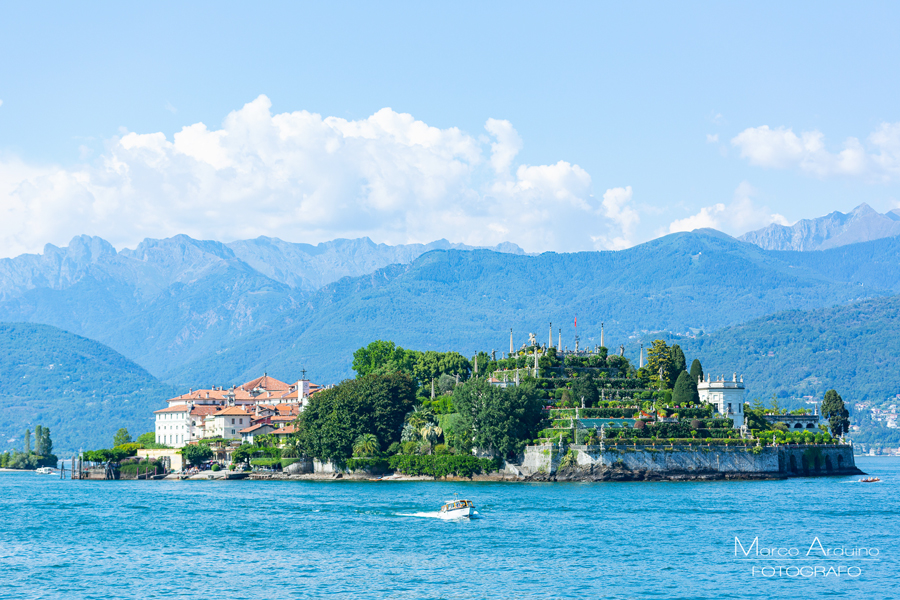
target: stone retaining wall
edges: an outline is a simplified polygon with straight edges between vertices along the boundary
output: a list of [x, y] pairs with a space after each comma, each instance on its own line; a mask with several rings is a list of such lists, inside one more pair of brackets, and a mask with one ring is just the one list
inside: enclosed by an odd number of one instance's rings
[[687, 474], [693, 473], [704, 474], [716, 473], [731, 476], [757, 477], [766, 475], [774, 477], [852, 474], [861, 473], [855, 466], [851, 445], [801, 445], [752, 447], [734, 446], [663, 446], [606, 446], [602, 452], [599, 446], [571, 445], [562, 449], [557, 445], [527, 446], [521, 470], [526, 475], [541, 474], [548, 477], [559, 471], [560, 464], [568, 451], [576, 452], [574, 468], [589, 471], [608, 469], [660, 474], [672, 473]]

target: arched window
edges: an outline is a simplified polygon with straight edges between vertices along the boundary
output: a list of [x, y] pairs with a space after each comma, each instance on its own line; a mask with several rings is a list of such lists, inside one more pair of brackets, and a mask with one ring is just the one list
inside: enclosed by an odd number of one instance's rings
[[801, 429], [803, 427], [801, 423], [796, 423], [794, 426], [795, 429]]

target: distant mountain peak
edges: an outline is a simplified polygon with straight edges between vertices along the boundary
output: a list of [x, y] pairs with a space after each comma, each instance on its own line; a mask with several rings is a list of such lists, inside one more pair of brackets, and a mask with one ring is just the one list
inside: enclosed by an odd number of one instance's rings
[[767, 250], [795, 250], [800, 251], [823, 250], [873, 240], [900, 235], [900, 209], [895, 209], [886, 214], [879, 213], [866, 203], [862, 203], [846, 214], [836, 211], [815, 219], [803, 219], [791, 226], [772, 224], [764, 228], [744, 234], [738, 238]]

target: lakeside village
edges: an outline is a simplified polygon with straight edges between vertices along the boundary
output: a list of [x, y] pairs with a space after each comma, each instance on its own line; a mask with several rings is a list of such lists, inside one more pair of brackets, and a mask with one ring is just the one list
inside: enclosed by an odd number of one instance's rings
[[266, 375], [240, 385], [187, 391], [155, 412], [155, 429], [134, 441], [121, 429], [113, 448], [86, 452], [73, 464], [72, 478], [344, 478], [465, 477], [528, 480], [744, 479], [857, 473], [850, 443], [843, 437], [851, 425], [841, 396], [832, 389], [825, 396], [821, 410], [785, 410], [745, 401], [743, 376], [706, 373], [698, 359], [689, 364], [681, 348], [658, 340], [640, 352], [636, 367], [624, 354], [624, 346], [612, 354], [603, 344], [589, 349], [564, 349], [551, 330], [548, 344], [539, 344], [534, 334], [516, 350], [511, 330], [509, 353], [481, 352], [469, 359], [458, 353], [408, 350], [379, 340], [353, 353], [354, 378], [326, 388], [302, 378], [290, 384]]

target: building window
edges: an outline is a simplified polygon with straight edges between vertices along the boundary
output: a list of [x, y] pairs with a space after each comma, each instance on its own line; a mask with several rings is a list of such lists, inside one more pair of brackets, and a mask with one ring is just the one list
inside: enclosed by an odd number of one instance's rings
[[231, 420], [232, 425], [233, 424], [235, 424], [235, 420], [233, 417]]

